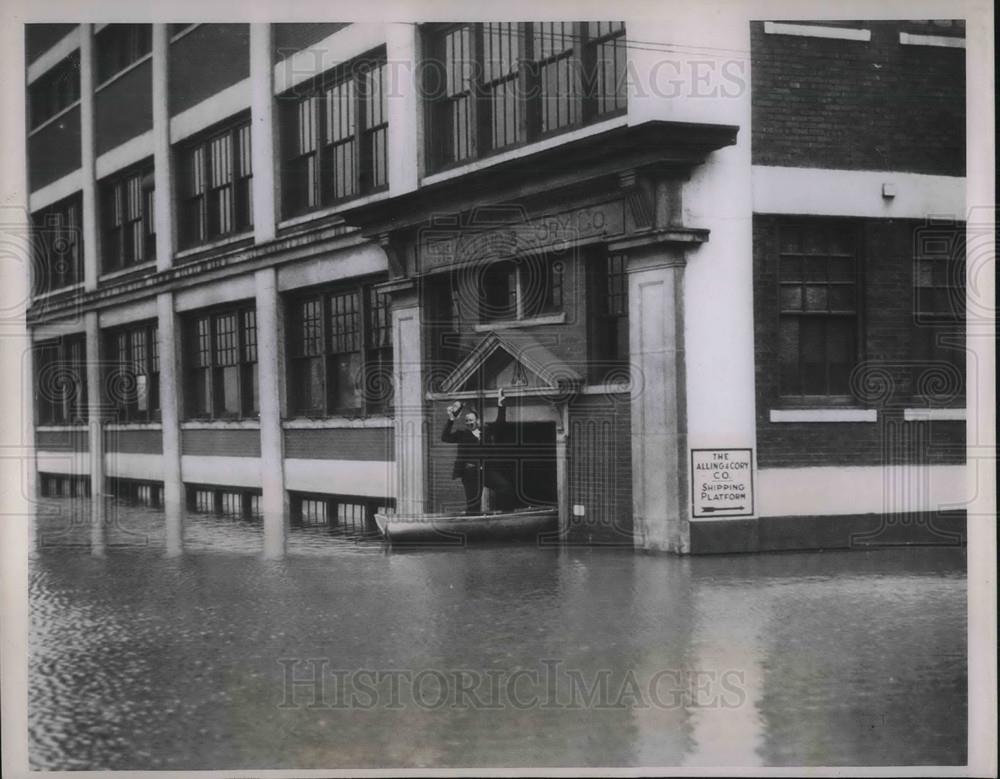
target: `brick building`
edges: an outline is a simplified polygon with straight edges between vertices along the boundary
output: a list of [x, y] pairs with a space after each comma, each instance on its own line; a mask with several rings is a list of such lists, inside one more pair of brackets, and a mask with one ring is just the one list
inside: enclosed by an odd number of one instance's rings
[[763, 22], [733, 16], [710, 27], [687, 21], [401, 24], [38, 24], [26, 26], [28, 192], [33, 229], [30, 308], [37, 486], [42, 494], [115, 492], [164, 507], [169, 546], [181, 549], [185, 514], [214, 510], [262, 520], [267, 554], [281, 555], [290, 525], [324, 523], [364, 527], [378, 509], [442, 512], [462, 505], [461, 486], [450, 478], [453, 448], [438, 441], [446, 403], [458, 398], [491, 416], [490, 398], [504, 386], [517, 432], [507, 465], [525, 503], [557, 505], [567, 541], [687, 553], [844, 546], [885, 541], [955, 542], [964, 537], [964, 201], [965, 151], [964, 26], [959, 22]]

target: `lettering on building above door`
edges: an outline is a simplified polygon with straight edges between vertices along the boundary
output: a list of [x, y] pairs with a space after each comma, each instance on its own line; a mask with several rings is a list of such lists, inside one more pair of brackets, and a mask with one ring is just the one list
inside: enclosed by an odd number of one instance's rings
[[752, 450], [748, 448], [732, 449], [695, 449], [691, 451], [692, 518], [716, 518], [752, 516], [754, 511], [753, 480], [753, 459]]

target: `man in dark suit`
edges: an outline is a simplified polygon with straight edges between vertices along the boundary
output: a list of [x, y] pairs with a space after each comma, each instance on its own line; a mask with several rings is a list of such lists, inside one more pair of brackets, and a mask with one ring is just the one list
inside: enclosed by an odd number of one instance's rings
[[451, 478], [461, 478], [466, 498], [466, 514], [481, 514], [481, 495], [484, 484], [496, 493], [496, 509], [509, 510], [515, 503], [514, 491], [509, 481], [490, 461], [493, 447], [499, 442], [503, 429], [507, 425], [503, 389], [498, 389], [497, 397], [498, 415], [495, 423], [483, 426], [476, 411], [469, 409], [464, 415], [465, 428], [457, 430], [453, 427], [461, 406], [460, 402], [453, 404], [447, 409], [448, 419], [441, 436], [442, 442], [458, 444], [458, 448]]

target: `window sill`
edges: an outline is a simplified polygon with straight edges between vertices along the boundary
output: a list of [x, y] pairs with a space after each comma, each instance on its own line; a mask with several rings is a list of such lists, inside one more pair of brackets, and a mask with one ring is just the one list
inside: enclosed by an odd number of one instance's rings
[[84, 288], [84, 282], [77, 282], [77, 283], [45, 292], [39, 293], [32, 297], [33, 302], [38, 302], [61, 295], [82, 291]]
[[764, 21], [764, 34], [773, 34], [806, 37], [814, 37], [869, 42], [871, 38], [871, 29], [798, 24]]
[[903, 45], [926, 46], [952, 48], [966, 48], [966, 41], [964, 37], [954, 36], [949, 36], [929, 35], [899, 32], [899, 43]]
[[155, 259], [145, 261], [141, 263], [117, 270], [104, 273], [99, 277], [99, 283], [109, 282], [134, 273], [156, 269], [156, 260]]
[[201, 244], [176, 252], [174, 257], [175, 261], [192, 260], [199, 258], [203, 254], [209, 253], [213, 250], [229, 246], [253, 238], [254, 234], [253, 229], [247, 231], [229, 236], [209, 243]]
[[75, 108], [81, 106], [81, 100], [78, 100], [62, 109], [58, 112], [45, 120], [37, 126], [29, 130], [27, 137], [30, 138], [35, 134], [40, 132], [57, 121]]
[[347, 200], [342, 201], [334, 205], [320, 208], [287, 218], [279, 222], [276, 227], [280, 231], [289, 230], [325, 218], [336, 215], [346, 210], [364, 206], [387, 199], [389, 195], [388, 188], [380, 188], [379, 190]]
[[564, 311], [557, 314], [544, 315], [535, 317], [529, 319], [513, 320], [505, 320], [492, 323], [485, 323], [475, 324], [473, 327], [474, 332], [489, 332], [495, 330], [503, 330], [547, 325], [564, 324], [566, 320], [566, 315]]
[[196, 420], [182, 421], [179, 427], [183, 430], [197, 430], [201, 429], [210, 430], [243, 429], [260, 429], [260, 423], [258, 419], [245, 419], [241, 420]]
[[131, 71], [137, 68], [147, 61], [152, 61], [152, 53], [150, 52], [109, 77], [95, 87], [94, 92], [95, 95], [111, 85], [116, 81], [122, 78]]
[[773, 423], [817, 423], [840, 422], [851, 422], [872, 423], [877, 422], [877, 410], [873, 409], [845, 408], [815, 408], [811, 409], [771, 409], [769, 421]]
[[374, 416], [372, 417], [360, 417], [296, 418], [284, 420], [282, 424], [283, 429], [336, 429], [357, 428], [361, 429], [390, 428], [394, 426], [394, 418], [389, 416]]
[[162, 430], [162, 422], [120, 422], [118, 423], [108, 423], [104, 425], [104, 431], [124, 431], [147, 430]]
[[193, 23], [170, 36], [169, 42], [172, 43], [176, 42], [190, 33], [200, 26], [200, 23]]
[[965, 421], [967, 418], [967, 410], [964, 408], [905, 408], [903, 412], [904, 421], [910, 422], [919, 421]]
[[64, 424], [40, 424], [35, 426], [35, 432], [53, 432], [80, 431], [89, 429], [89, 423], [84, 422], [73, 424], [68, 423]]

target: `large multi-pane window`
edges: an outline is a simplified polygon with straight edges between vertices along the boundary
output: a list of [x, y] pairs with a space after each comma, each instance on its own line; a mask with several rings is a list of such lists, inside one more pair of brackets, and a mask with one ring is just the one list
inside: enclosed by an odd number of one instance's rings
[[259, 412], [259, 386], [258, 379], [256, 313], [252, 306], [197, 313], [187, 321], [185, 337], [186, 354], [185, 359], [187, 398], [187, 416], [192, 418], [228, 419], [257, 416]]
[[619, 381], [625, 378], [629, 363], [629, 321], [628, 282], [625, 265], [626, 259], [624, 255], [600, 251], [591, 256], [587, 264], [590, 280], [590, 380], [595, 383], [603, 383], [609, 379]]
[[39, 211], [32, 215], [34, 260], [33, 265], [33, 288], [35, 293], [42, 293], [73, 285], [83, 281], [83, 241], [81, 196], [79, 193]]
[[36, 344], [34, 348], [35, 366], [35, 384], [34, 389], [37, 421], [39, 425], [71, 424], [86, 421], [88, 415], [87, 408], [86, 357], [85, 337], [81, 334], [63, 337], [59, 340]]
[[850, 375], [859, 358], [859, 321], [858, 288], [860, 235], [857, 224], [841, 220], [808, 219], [783, 221], [779, 229], [779, 320], [780, 388], [782, 396], [789, 398], [830, 397], [848, 397], [850, 393]]
[[101, 183], [102, 264], [104, 272], [111, 272], [155, 259], [154, 179], [152, 163], [145, 163]]
[[152, 51], [152, 24], [107, 24], [95, 37], [97, 83], [101, 84], [144, 57]]
[[392, 345], [388, 298], [370, 283], [339, 286], [296, 296], [289, 301], [290, 333], [289, 337], [290, 405], [292, 413], [303, 416], [321, 416], [341, 414], [370, 414], [386, 411], [392, 404]]
[[153, 321], [109, 331], [105, 338], [105, 360], [106, 370], [105, 387], [108, 394], [107, 401], [116, 409], [118, 421], [151, 421], [159, 418], [159, 355], [157, 322]]
[[387, 498], [374, 498], [357, 496], [290, 493], [291, 522], [294, 527], [313, 528], [321, 528], [335, 534], [354, 535], [365, 535], [378, 533], [374, 518], [376, 513], [386, 513], [392, 511], [395, 500]]
[[621, 112], [626, 108], [626, 44], [624, 22], [535, 22], [531, 23], [473, 23], [429, 26], [427, 35], [428, 67], [424, 68], [424, 89], [430, 100], [428, 139], [428, 153], [432, 168], [442, 168], [533, 140]]
[[479, 276], [479, 321], [483, 323], [516, 320], [527, 320], [548, 314], [558, 313], [563, 310], [565, 259], [562, 252], [546, 256], [533, 256], [492, 262]]
[[283, 209], [287, 217], [386, 188], [388, 183], [387, 160], [387, 69], [384, 61], [364, 60], [354, 62], [304, 89], [300, 87], [280, 98], [283, 123]]
[[28, 89], [29, 113], [30, 129], [35, 128], [80, 100], [80, 70], [79, 51], [73, 54], [55, 66], [30, 85]]
[[180, 235], [182, 248], [187, 248], [219, 238], [248, 231], [253, 225], [251, 139], [249, 119], [236, 124], [210, 133], [180, 149]]

